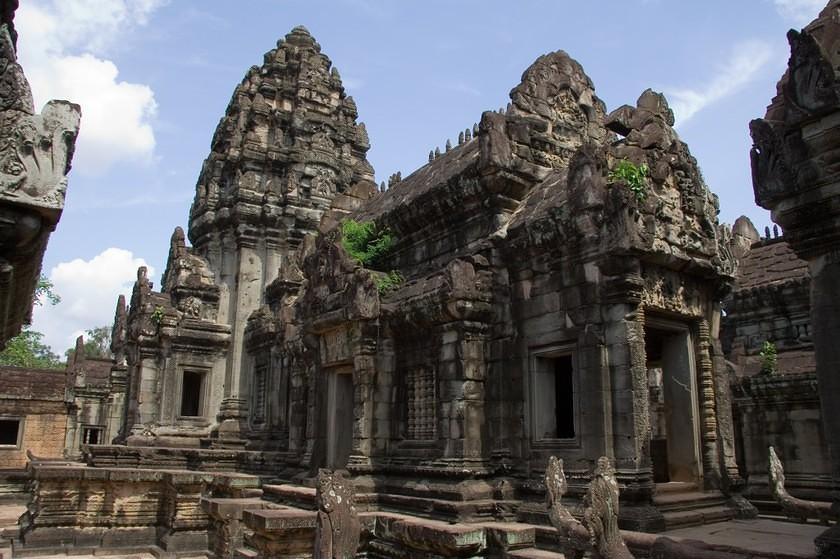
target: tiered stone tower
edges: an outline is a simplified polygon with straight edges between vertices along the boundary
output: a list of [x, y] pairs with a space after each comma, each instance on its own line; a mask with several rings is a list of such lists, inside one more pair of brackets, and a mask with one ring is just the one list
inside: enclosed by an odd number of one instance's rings
[[[335, 196], [357, 183], [373, 183], [373, 170], [365, 158], [369, 145], [364, 124], [356, 123], [357, 111], [353, 98], [346, 96], [337, 70], [305, 27], [296, 27], [265, 56], [263, 66], [253, 66], [236, 89], [213, 138], [211, 152], [203, 165], [190, 215], [189, 236], [194, 248], [185, 247], [183, 231], [176, 230], [160, 296], [149, 291], [148, 301], [132, 301], [127, 344], [146, 348], [133, 359], [135, 368], [164, 370], [139, 375], [129, 402], [129, 416], [140, 400], [147, 402], [143, 413], [134, 414], [133, 433], [160, 434], [175, 426], [174, 436], [184, 435], [185, 422], [201, 437], [213, 433], [214, 445], [244, 445], [248, 404], [248, 361], [243, 355], [243, 336], [248, 317], [264, 303], [265, 286], [274, 280], [307, 235], [315, 233], [322, 216]], [[229, 326], [229, 332], [208, 345], [216, 347], [212, 353], [196, 362], [197, 345], [206, 355], [208, 344], [184, 338], [187, 321], [192, 329], [211, 331], [217, 326]], [[144, 337], [131, 336], [131, 316], [143, 314], [154, 323]], [[151, 377], [171, 388], [170, 398], [162, 399], [150, 386]], [[196, 390], [195, 404], [186, 405], [188, 390]], [[144, 398], [143, 379], [150, 388]]]

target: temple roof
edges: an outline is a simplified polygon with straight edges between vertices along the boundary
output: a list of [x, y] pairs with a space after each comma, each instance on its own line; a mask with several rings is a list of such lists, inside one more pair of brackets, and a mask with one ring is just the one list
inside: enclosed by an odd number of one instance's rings
[[736, 280], [736, 291], [745, 290], [798, 280], [810, 277], [807, 263], [797, 257], [789, 245], [784, 240], [780, 239], [765, 240], [754, 244], [751, 249], [740, 262]]
[[65, 396], [66, 372], [62, 369], [48, 369], [2, 366], [0, 370], [0, 383], [3, 387], [2, 399], [63, 401]]

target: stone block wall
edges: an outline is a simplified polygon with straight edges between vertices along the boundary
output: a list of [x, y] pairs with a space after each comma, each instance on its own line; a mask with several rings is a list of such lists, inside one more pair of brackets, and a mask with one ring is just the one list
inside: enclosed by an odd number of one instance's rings
[[18, 546], [24, 550], [48, 550], [53, 552], [74, 548], [108, 548], [159, 549], [169, 552], [205, 552], [208, 548], [208, 534], [211, 527], [210, 519], [200, 504], [202, 497], [241, 497], [259, 488], [259, 478], [241, 474], [223, 474], [173, 470], [154, 470], [86, 467], [77, 465], [34, 464], [29, 467], [33, 493], [27, 511], [21, 519], [21, 532]]
[[26, 450], [30, 450], [36, 456], [47, 458], [59, 458], [63, 457], [66, 424], [67, 418], [66, 413], [50, 413], [44, 414], [30, 413], [21, 417], [23, 430], [20, 446], [13, 450], [0, 445], [0, 469], [10, 469], [23, 468], [27, 462]]
[[816, 373], [758, 375], [744, 379], [733, 385], [734, 397], [733, 401], [738, 449], [738, 463], [747, 482], [746, 496], [758, 502], [771, 501], [768, 482], [768, 446], [773, 445], [786, 467], [786, 487], [792, 494], [801, 498], [824, 500], [832, 489], [830, 464], [820, 408]]
[[61, 370], [20, 368], [16, 367], [0, 367], [0, 384], [3, 388], [0, 398], [0, 419], [14, 420], [19, 421], [17, 444], [0, 445], [0, 469], [19, 469], [24, 467], [27, 461], [26, 450], [40, 457], [63, 457], [68, 417], [68, 408], [65, 402], [65, 372]]

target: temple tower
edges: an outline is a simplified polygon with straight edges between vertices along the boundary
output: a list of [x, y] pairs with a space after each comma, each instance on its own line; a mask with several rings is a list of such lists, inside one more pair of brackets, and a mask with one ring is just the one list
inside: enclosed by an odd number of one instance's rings
[[220, 420], [239, 419], [247, 412], [247, 382], [243, 382], [243, 335], [248, 317], [264, 303], [265, 287], [274, 279], [307, 234], [315, 232], [324, 211], [328, 209], [334, 196], [360, 181], [373, 181], [373, 170], [364, 157], [370, 146], [364, 124], [356, 124], [357, 111], [353, 98], [346, 96], [337, 70], [305, 27], [296, 27], [266, 55], [262, 67], [252, 66], [235, 91], [213, 137], [211, 151], [203, 165], [190, 215], [189, 236], [196, 254], [206, 259], [220, 289], [218, 322], [230, 324], [232, 337], [227, 359]]

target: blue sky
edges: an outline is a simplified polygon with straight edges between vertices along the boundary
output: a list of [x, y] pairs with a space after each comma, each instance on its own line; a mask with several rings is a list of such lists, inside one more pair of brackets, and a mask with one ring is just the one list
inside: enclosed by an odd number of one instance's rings
[[481, 111], [503, 107], [524, 70], [541, 54], [562, 48], [583, 65], [609, 110], [634, 102], [646, 87], [665, 92], [677, 116], [677, 130], [699, 162], [709, 187], [721, 197], [721, 221], [730, 222], [745, 213], [761, 228], [770, 223], [768, 214], [754, 205], [749, 168], [748, 120], [762, 116], [788, 60], [787, 29], [803, 27], [825, 4], [825, 0], [603, 0], [599, 1], [391, 0], [26, 0], [18, 11], [19, 55], [39, 106], [54, 97], [82, 104], [82, 123], [64, 213], [45, 256], [44, 269], [64, 301], [55, 307], [37, 307], [33, 323], [57, 352], [63, 352], [84, 329], [111, 323], [117, 293], [129, 293], [138, 265], [148, 264], [156, 282], [164, 267], [170, 233], [177, 224], [185, 228], [197, 176], [215, 127], [241, 77], [296, 24], [306, 25], [338, 69], [368, 129], [372, 147], [368, 155], [379, 182], [398, 170], [405, 176], [426, 162], [429, 151], [480, 119]]

